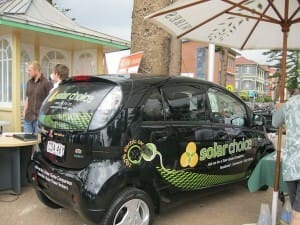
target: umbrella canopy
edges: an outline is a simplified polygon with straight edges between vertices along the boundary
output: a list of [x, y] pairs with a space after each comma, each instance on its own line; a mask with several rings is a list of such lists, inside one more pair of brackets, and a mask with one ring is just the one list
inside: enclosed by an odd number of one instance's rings
[[146, 17], [172, 34], [180, 38], [213, 43], [218, 45], [242, 49], [283, 49], [281, 76], [281, 82], [279, 94], [281, 103], [284, 101], [284, 95], [286, 72], [286, 55], [287, 49], [300, 49], [300, 44], [298, 35], [300, 31], [300, 0], [178, 0], [173, 4], [165, 8]]
[[180, 0], [175, 3], [163, 9], [148, 16], [155, 23], [179, 38], [184, 38], [192, 40], [199, 40], [214, 43], [219, 45], [241, 49], [282, 49], [283, 45], [283, 30], [289, 31], [289, 35], [287, 45], [289, 49], [300, 49], [299, 39], [300, 25], [300, 2], [296, 0], [197, 0]]
[[[286, 63], [287, 49], [300, 49], [299, 35], [300, 31], [300, 0], [179, 0], [173, 4], [165, 8], [146, 17], [172, 34], [180, 38], [207, 42], [229, 47], [241, 49], [282, 49], [281, 77], [280, 92], [280, 102], [284, 102], [284, 94], [286, 74]], [[272, 225], [276, 223], [278, 192], [280, 169], [280, 153], [282, 129], [280, 128], [278, 137], [276, 167], [272, 209]]]

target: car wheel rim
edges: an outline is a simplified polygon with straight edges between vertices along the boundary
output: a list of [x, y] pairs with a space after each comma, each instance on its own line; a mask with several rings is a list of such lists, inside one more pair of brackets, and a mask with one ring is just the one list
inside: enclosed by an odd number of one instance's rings
[[118, 211], [115, 216], [113, 223], [113, 225], [129, 225], [127, 224], [134, 225], [147, 225], [149, 224], [150, 216], [150, 211], [148, 206], [143, 200], [139, 199], [132, 199], [123, 204]]

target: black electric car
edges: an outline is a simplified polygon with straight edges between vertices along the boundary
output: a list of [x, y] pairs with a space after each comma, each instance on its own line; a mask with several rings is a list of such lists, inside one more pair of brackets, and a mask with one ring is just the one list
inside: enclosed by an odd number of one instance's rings
[[123, 224], [152, 224], [154, 212], [159, 211], [161, 194], [167, 192], [196, 190], [229, 183], [246, 179], [259, 159], [266, 153], [273, 151], [274, 147], [261, 128], [263, 121], [262, 116], [255, 116], [245, 103], [229, 91], [215, 84], [190, 78], [178, 77], [132, 75], [116, 75], [114, 76], [76, 76], [66, 81], [49, 95], [43, 104], [38, 120], [41, 133], [41, 142], [32, 156], [28, 169], [29, 178], [36, 188], [37, 195], [42, 202], [51, 207], [66, 207], [75, 210], [83, 217], [98, 224], [112, 225]]

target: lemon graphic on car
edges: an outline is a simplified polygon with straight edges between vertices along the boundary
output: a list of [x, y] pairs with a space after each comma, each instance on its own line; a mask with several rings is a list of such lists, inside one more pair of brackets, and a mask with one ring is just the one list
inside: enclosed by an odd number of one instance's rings
[[195, 142], [189, 142], [186, 147], [186, 148], [185, 152], [181, 155], [180, 159], [180, 163], [181, 167], [192, 167], [192, 168], [196, 166], [199, 160], [199, 157], [196, 151], [197, 151], [197, 147]]

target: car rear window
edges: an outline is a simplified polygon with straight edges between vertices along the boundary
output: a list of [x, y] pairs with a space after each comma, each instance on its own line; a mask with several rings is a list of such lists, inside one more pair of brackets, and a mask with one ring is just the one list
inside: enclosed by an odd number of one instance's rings
[[76, 83], [68, 83], [58, 87], [52, 91], [43, 104], [40, 113], [39, 118], [39, 122], [43, 125], [49, 128], [59, 129], [64, 130], [84, 130], [88, 129], [89, 124], [92, 118], [93, 114], [103, 99], [114, 86], [110, 84], [103, 83], [97, 82], [93, 83], [89, 82], [80, 82]]

